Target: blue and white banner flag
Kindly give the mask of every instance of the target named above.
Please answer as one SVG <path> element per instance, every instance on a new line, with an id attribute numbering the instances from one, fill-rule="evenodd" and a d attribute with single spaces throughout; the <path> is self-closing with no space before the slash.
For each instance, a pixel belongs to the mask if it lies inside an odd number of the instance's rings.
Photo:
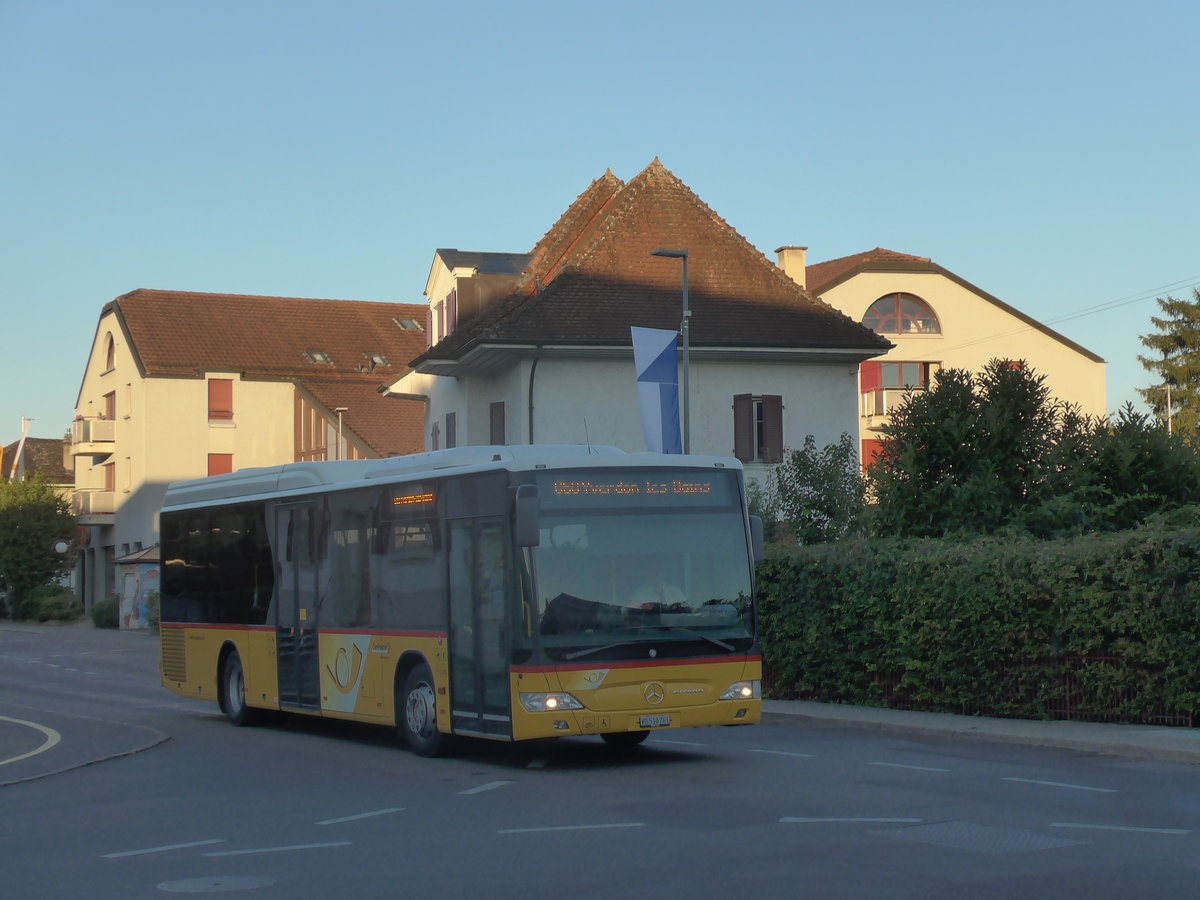
<path id="1" fill-rule="evenodd" d="M 646 448 L 653 452 L 682 454 L 682 447 L 679 420 L 679 398 L 677 352 L 677 331 L 631 327 L 637 386 Z"/>

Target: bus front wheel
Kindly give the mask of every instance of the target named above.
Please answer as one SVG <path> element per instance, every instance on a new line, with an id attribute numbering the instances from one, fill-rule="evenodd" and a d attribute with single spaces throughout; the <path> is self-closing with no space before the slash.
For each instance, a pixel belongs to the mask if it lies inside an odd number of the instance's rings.
<path id="1" fill-rule="evenodd" d="M 444 748 L 444 736 L 437 728 L 436 697 L 432 672 L 428 664 L 422 663 L 411 669 L 405 679 L 403 688 L 398 697 L 397 710 L 397 724 L 409 747 L 420 756 L 431 757 L 438 755 Z"/>
<path id="2" fill-rule="evenodd" d="M 244 670 L 237 650 L 231 650 L 225 659 L 221 668 L 220 691 L 220 706 L 229 721 L 236 726 L 252 725 L 260 719 L 260 711 L 247 705 L 245 697 L 245 685 Z"/>

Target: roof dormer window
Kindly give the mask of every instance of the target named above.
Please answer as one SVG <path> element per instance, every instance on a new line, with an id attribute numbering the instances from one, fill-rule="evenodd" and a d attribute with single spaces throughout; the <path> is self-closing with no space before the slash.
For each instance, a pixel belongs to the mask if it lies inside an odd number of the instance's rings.
<path id="1" fill-rule="evenodd" d="M 378 353 L 369 353 L 363 353 L 368 361 L 369 370 L 373 371 L 376 367 L 385 367 L 390 366 L 390 363 L 385 355 Z"/>
<path id="2" fill-rule="evenodd" d="M 310 363 L 324 365 L 332 365 L 333 362 L 330 356 L 324 351 L 317 349 L 307 349 L 303 351 L 304 358 Z"/>
<path id="3" fill-rule="evenodd" d="M 397 317 L 392 320 L 403 330 L 408 331 L 424 331 L 424 326 L 415 319 L 404 317 Z"/>

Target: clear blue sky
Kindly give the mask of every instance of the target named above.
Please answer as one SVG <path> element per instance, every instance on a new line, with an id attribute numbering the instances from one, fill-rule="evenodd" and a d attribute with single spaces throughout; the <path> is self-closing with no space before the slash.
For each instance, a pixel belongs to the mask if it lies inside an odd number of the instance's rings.
<path id="1" fill-rule="evenodd" d="M 101 306 L 137 287 L 419 302 L 435 248 L 526 252 L 586 185 L 608 168 L 628 180 L 656 156 L 770 259 L 779 244 L 807 244 L 811 263 L 879 246 L 928 257 L 1107 359 L 1109 409 L 1131 399 L 1150 376 L 1135 360 L 1158 295 L 1188 296 L 1200 279 L 1197 172 L 1200 3 L 1180 2 L 766 2 L 358 2 L 215 2 L 0 0 L 0 296 L 4 315 L 0 443 L 17 439 L 22 415 L 34 417 L 33 436 L 59 437 L 68 426 Z"/>

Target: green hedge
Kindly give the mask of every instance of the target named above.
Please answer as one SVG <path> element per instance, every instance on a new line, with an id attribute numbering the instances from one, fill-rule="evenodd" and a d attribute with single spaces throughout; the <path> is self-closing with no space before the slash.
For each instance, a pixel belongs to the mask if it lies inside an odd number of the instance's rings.
<path id="1" fill-rule="evenodd" d="M 861 540 L 794 548 L 774 548 L 759 568 L 766 687 L 770 696 L 998 716 L 1182 723 L 1200 711 L 1200 527 L 1194 508 L 1136 530 L 1055 541 L 990 537 L 956 543 L 945 539 Z"/>

